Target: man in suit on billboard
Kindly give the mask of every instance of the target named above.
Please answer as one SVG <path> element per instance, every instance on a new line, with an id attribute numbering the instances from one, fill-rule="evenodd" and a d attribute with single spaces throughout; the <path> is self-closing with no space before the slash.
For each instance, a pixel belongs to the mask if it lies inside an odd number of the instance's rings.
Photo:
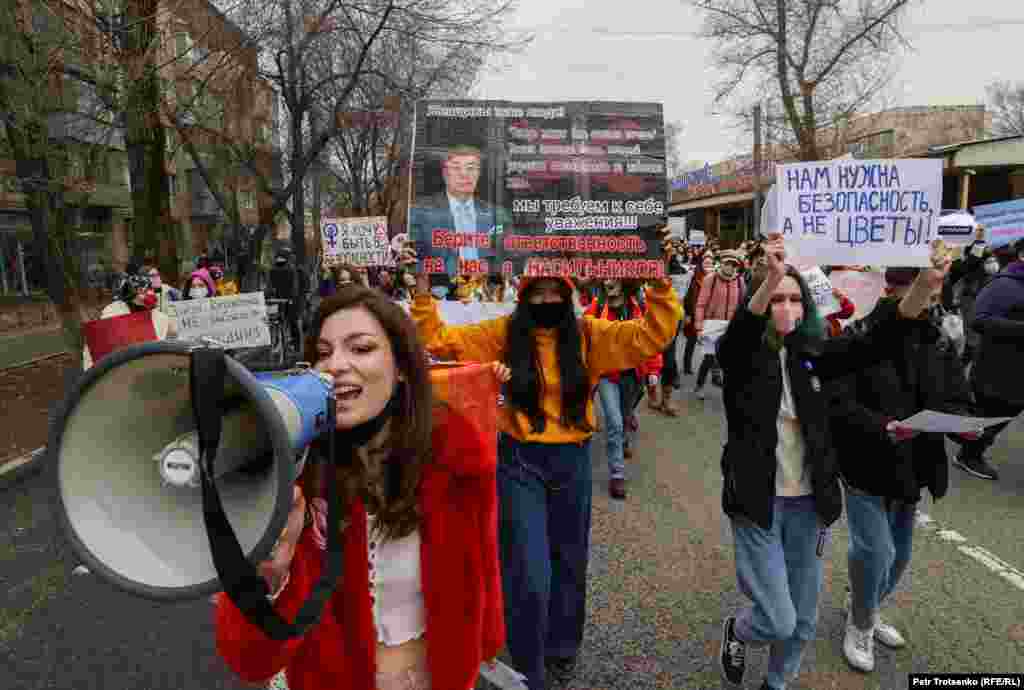
<path id="1" fill-rule="evenodd" d="M 445 271 L 450 277 L 459 274 L 459 261 L 487 260 L 491 272 L 499 270 L 504 254 L 501 246 L 503 233 L 511 231 L 511 214 L 505 209 L 486 202 L 476 196 L 481 172 L 481 151 L 476 147 L 461 145 L 449 148 L 442 169 L 446 192 L 431 197 L 416 200 L 410 212 L 410 230 L 421 249 L 421 258 L 435 257 L 444 259 Z M 433 246 L 432 237 L 435 230 L 442 230 L 457 234 L 462 241 L 474 235 L 489 237 L 489 245 L 478 242 L 466 242 L 456 248 Z"/>

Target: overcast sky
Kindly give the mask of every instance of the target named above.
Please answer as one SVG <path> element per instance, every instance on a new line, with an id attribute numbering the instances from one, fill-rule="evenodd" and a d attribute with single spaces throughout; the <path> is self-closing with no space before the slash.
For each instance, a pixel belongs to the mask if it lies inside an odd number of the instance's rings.
<path id="1" fill-rule="evenodd" d="M 683 0 L 519 0 L 519 8 L 509 28 L 535 32 L 534 43 L 521 54 L 510 56 L 483 75 L 474 97 L 499 100 L 572 100 L 591 99 L 663 102 L 666 120 L 681 122 L 684 130 L 680 143 L 682 159 L 714 162 L 738 152 L 742 144 L 727 118 L 712 113 L 709 45 L 694 37 L 702 18 Z M 903 58 L 892 89 L 893 106 L 973 104 L 984 102 L 986 85 L 996 79 L 1024 80 L 1019 46 L 1024 45 L 1024 1 L 1014 0 L 915 0 L 907 26 L 912 48 Z"/>

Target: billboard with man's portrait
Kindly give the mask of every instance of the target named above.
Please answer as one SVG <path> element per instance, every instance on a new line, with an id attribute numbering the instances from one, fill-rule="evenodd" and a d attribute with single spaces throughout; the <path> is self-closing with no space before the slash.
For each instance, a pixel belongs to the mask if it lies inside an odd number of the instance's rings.
<path id="1" fill-rule="evenodd" d="M 657 229 L 666 223 L 667 191 L 663 110 L 661 104 L 594 102 L 421 101 L 417 103 L 408 229 L 425 273 L 450 275 L 490 273 L 607 278 L 663 277 L 664 271 Z"/>

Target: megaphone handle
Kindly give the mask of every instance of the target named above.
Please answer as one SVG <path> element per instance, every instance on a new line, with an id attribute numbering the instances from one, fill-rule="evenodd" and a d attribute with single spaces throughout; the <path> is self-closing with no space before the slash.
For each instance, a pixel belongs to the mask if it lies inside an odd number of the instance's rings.
<path id="1" fill-rule="evenodd" d="M 199 439 L 200 463 L 204 518 L 215 568 L 226 594 L 245 616 L 271 639 L 284 641 L 301 636 L 318 621 L 326 603 L 334 592 L 343 570 L 343 543 L 340 529 L 329 529 L 326 565 L 323 574 L 291 624 L 281 618 L 267 598 L 268 586 L 254 564 L 248 560 L 225 513 L 214 478 L 213 466 L 220 439 L 223 394 L 227 368 L 223 351 L 211 348 L 199 348 L 191 352 L 190 383 L 193 411 Z M 334 481 L 328 481 L 328 524 L 336 526 L 340 524 L 341 514 L 340 498 Z M 336 402 L 332 393 L 328 399 L 328 409 L 332 422 L 336 414 Z M 332 461 L 334 456 L 334 423 L 329 428 L 329 444 Z"/>

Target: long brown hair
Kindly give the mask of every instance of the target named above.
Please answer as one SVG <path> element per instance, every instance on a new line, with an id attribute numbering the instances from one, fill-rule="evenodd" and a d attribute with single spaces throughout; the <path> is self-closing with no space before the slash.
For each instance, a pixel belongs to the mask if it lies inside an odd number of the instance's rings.
<path id="1" fill-rule="evenodd" d="M 397 405 L 390 419 L 389 438 L 380 473 L 371 471 L 357 458 L 353 448 L 337 448 L 337 458 L 308 463 L 299 483 L 307 497 L 323 497 L 328 467 L 334 465 L 336 486 L 341 491 L 346 516 L 352 499 L 361 494 L 376 513 L 378 526 L 386 538 L 401 538 L 413 532 L 418 526 L 420 517 L 417 496 L 422 469 L 432 456 L 431 442 L 434 407 L 426 354 L 419 340 L 414 324 L 402 308 L 378 291 L 355 284 L 340 288 L 335 295 L 321 302 L 314 325 L 305 343 L 305 360 L 311 363 L 317 362 L 317 343 L 325 320 L 341 310 L 364 308 L 376 318 L 388 336 L 397 368 L 406 379 L 399 385 Z M 314 450 L 326 456 L 326 449 L 322 443 Z"/>

